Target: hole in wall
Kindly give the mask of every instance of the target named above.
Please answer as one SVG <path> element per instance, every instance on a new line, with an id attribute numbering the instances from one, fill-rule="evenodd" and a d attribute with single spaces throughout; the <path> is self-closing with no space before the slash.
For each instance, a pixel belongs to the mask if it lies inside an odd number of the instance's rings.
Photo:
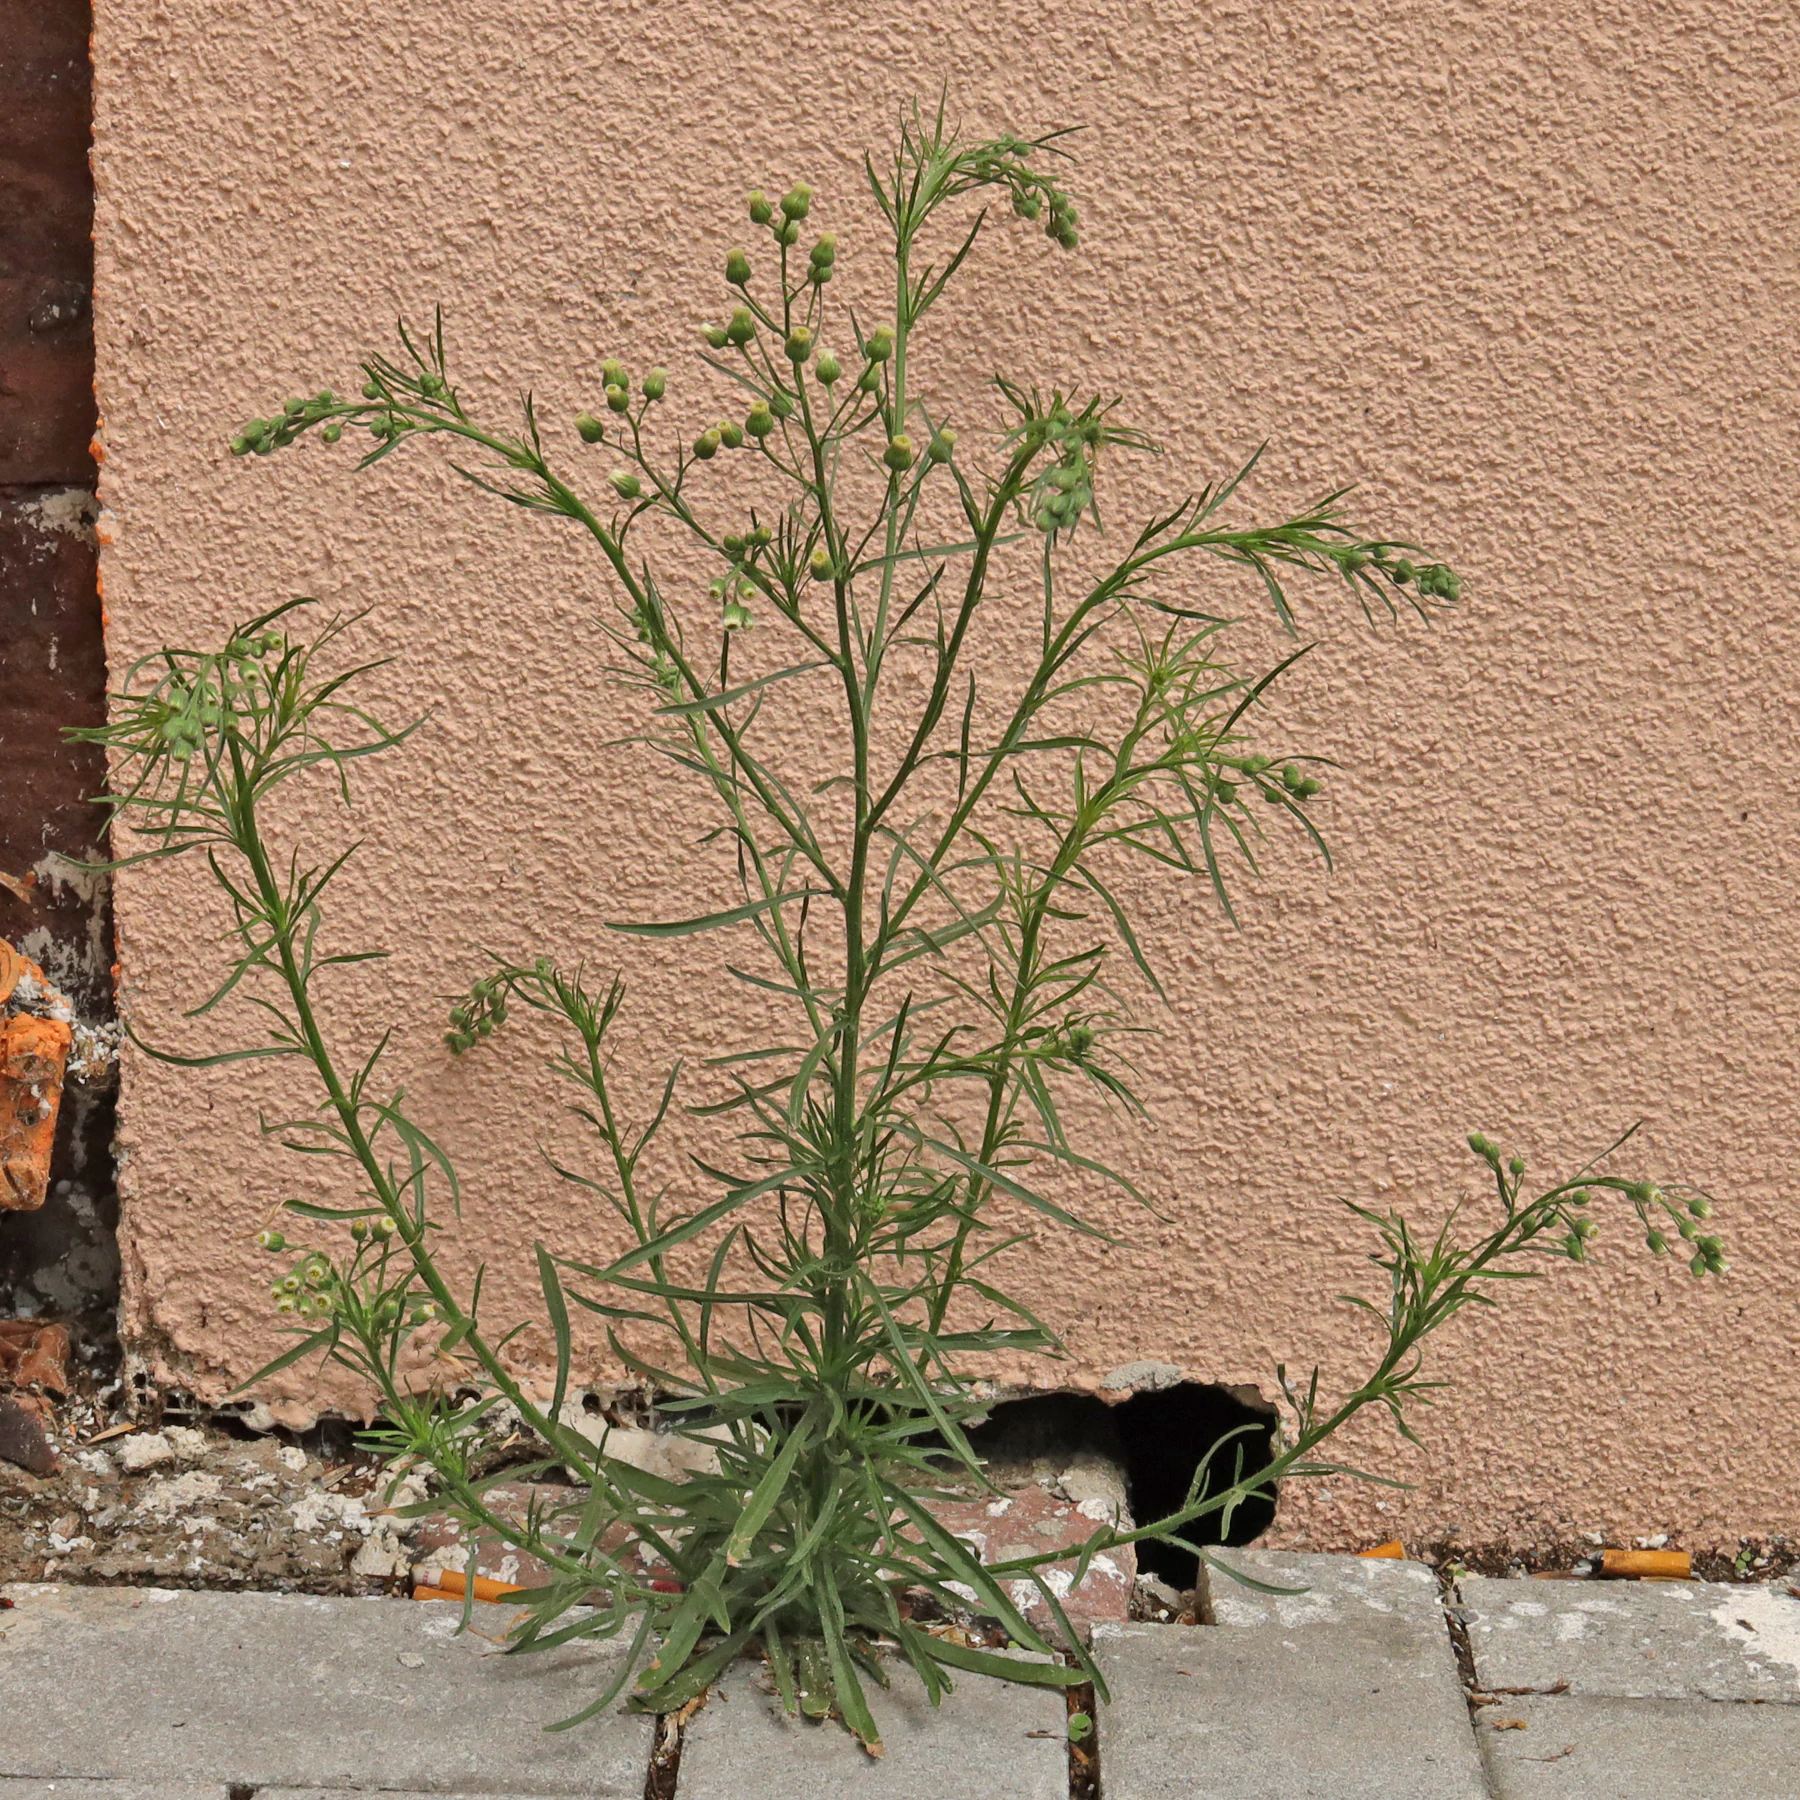
<path id="1" fill-rule="evenodd" d="M 1136 1393 L 1110 1410 L 1123 1450 L 1132 1516 L 1141 1524 L 1167 1515 L 1182 1507 L 1197 1470 L 1215 1445 L 1221 1445 L 1207 1472 L 1203 1495 L 1219 1494 L 1240 1477 L 1266 1467 L 1272 1459 L 1277 1414 L 1255 1389 L 1180 1382 L 1167 1387 Z M 1273 1492 L 1237 1507 L 1227 1527 L 1219 1514 L 1203 1516 L 1184 1535 L 1195 1544 L 1240 1547 L 1255 1541 L 1273 1522 L 1277 1496 Z M 1146 1539 L 1137 1546 L 1139 1567 L 1182 1591 L 1195 1587 L 1199 1561 L 1191 1552 Z"/>
<path id="2" fill-rule="evenodd" d="M 1202 1494 L 1214 1495 L 1270 1463 L 1277 1412 L 1255 1389 L 1179 1381 L 1111 1405 L 1092 1394 L 1065 1392 L 1033 1395 L 995 1403 L 986 1420 L 969 1431 L 970 1444 L 1002 1485 L 1053 1478 L 1084 1464 L 1116 1470 L 1134 1521 L 1142 1525 L 1181 1508 L 1197 1470 L 1217 1444 Z M 1271 1494 L 1237 1507 L 1227 1527 L 1220 1515 L 1203 1516 L 1184 1535 L 1198 1545 L 1244 1546 L 1258 1538 L 1272 1523 L 1277 1498 Z M 1186 1592 L 1198 1579 L 1197 1557 L 1173 1546 L 1145 1540 L 1138 1545 L 1139 1568 Z"/>

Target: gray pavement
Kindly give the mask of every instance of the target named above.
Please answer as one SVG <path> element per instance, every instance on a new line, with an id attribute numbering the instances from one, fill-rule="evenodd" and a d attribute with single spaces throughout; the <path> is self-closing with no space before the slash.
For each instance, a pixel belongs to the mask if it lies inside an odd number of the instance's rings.
<path id="1" fill-rule="evenodd" d="M 1486 1789 L 1433 1572 L 1418 1563 L 1236 1551 L 1228 1560 L 1261 1583 L 1309 1591 L 1285 1596 L 1260 1592 L 1215 1575 L 1211 1584 L 1218 1629 L 1135 1624 L 1097 1627 L 1094 1647 L 1114 1698 L 1100 1718 L 1100 1764 L 1106 1800 L 1287 1800 L 1329 1795 L 1334 1800 L 1484 1800 Z"/>
<path id="2" fill-rule="evenodd" d="M 1800 1800 L 1800 1601 L 1783 1587 L 1682 1583 L 1574 1583 L 1468 1578 L 1458 1584 L 1479 1689 L 1493 1698 L 1476 1710 L 1476 1732 L 1496 1800 Z"/>
<path id="3" fill-rule="evenodd" d="M 1479 1683 L 1472 1724 L 1433 1571 L 1411 1563 L 1239 1552 L 1236 1565 L 1280 1594 L 1213 1580 L 1216 1627 L 1100 1625 L 1094 1646 L 1115 1696 L 1099 1717 L 1100 1776 L 1110 1800 L 1800 1800 L 1800 1599 L 1780 1587 L 1463 1580 L 1456 1596 Z M 606 1646 L 574 1646 L 528 1658 L 496 1654 L 512 1609 L 476 1607 L 479 1636 L 456 1636 L 460 1608 L 440 1603 L 39 1585 L 3 1589 L 14 1607 L 0 1612 L 0 1800 L 330 1800 L 377 1790 L 389 1800 L 544 1800 L 643 1795 L 653 1737 L 651 1722 L 618 1709 L 565 1733 L 542 1728 L 586 1704 L 615 1664 Z M 840 1731 L 787 1719 L 753 1663 L 732 1671 L 686 1727 L 676 1800 L 812 1800 L 858 1792 L 873 1800 L 1062 1800 L 1070 1793 L 1061 1697 L 971 1677 L 935 1712 L 904 1668 L 875 1703 L 888 1754 L 872 1762 Z"/>
<path id="4" fill-rule="evenodd" d="M 0 1695 L 4 1700 L 0 1777 L 239 1785 L 260 1789 L 318 1787 L 557 1796 L 641 1796 L 653 1729 L 649 1719 L 616 1712 L 569 1732 L 547 1733 L 541 1727 L 588 1704 L 615 1665 L 606 1647 L 575 1645 L 528 1657 L 501 1656 L 490 1638 L 454 1634 L 462 1609 L 450 1603 L 62 1586 L 8 1586 L 14 1607 L 0 1615 Z M 497 1636 L 513 1616 L 512 1608 L 475 1606 L 478 1623 Z"/>

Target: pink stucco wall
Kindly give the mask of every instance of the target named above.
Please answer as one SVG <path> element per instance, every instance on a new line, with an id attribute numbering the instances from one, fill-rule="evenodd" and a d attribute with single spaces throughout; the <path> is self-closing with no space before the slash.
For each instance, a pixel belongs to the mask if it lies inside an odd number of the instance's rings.
<path id="1" fill-rule="evenodd" d="M 1100 1124 L 1100 1151 L 1133 1170 L 1173 1223 L 1109 1212 L 1132 1244 L 1103 1256 L 1045 1240 L 1011 1272 L 1068 1339 L 1076 1380 L 1146 1355 L 1268 1390 L 1273 1362 L 1352 1374 L 1369 1340 L 1336 1295 L 1376 1278 L 1338 1195 L 1433 1216 L 1481 1190 L 1461 1136 L 1481 1126 L 1548 1167 L 1643 1119 L 1643 1162 L 1718 1193 L 1734 1269 L 1716 1286 L 1649 1259 L 1615 1218 L 1599 1259 L 1454 1327 L 1432 1360 L 1456 1384 L 1426 1419 L 1423 1456 L 1370 1432 L 1353 1453 L 1420 1484 L 1405 1497 L 1343 1486 L 1288 1503 L 1283 1528 L 1326 1544 L 1456 1523 L 1474 1537 L 1560 1526 L 1685 1531 L 1692 1543 L 1800 1528 L 1800 1256 L 1794 1242 L 1800 560 L 1794 548 L 1800 23 L 1788 8 L 1691 1 L 1174 5 L 1165 0 L 817 9 L 779 0 L 527 6 L 516 0 L 97 0 L 98 340 L 107 588 L 114 665 L 296 591 L 377 609 L 359 642 L 403 657 L 381 680 L 395 712 L 434 711 L 415 749 L 360 784 L 351 822 L 321 803 L 311 820 L 368 839 L 336 915 L 345 944 L 383 943 L 393 960 L 344 981 L 343 1031 L 396 1025 L 395 1070 L 468 1179 L 463 1242 L 517 1285 L 535 1238 L 593 1254 L 609 1239 L 536 1158 L 541 1133 L 569 1143 L 529 1033 L 451 1067 L 438 1045 L 442 1004 L 493 949 L 617 959 L 598 919 L 729 899 L 679 786 L 608 742 L 632 724 L 586 622 L 604 583 L 570 538 L 468 493 L 429 456 L 355 477 L 343 449 L 234 463 L 225 438 L 280 393 L 346 380 L 395 317 L 443 301 L 463 378 L 498 409 L 530 385 L 561 440 L 609 353 L 677 369 L 676 412 L 703 423 L 721 403 L 688 359 L 750 186 L 810 178 L 819 221 L 844 233 L 848 291 L 874 296 L 880 270 L 858 160 L 907 97 L 938 88 L 983 128 L 1080 123 L 1081 255 L 1003 229 L 934 335 L 932 366 L 1113 388 L 1171 449 L 1145 476 L 1145 502 L 1206 480 L 1267 438 L 1259 514 L 1353 479 L 1365 519 L 1422 537 L 1468 577 L 1464 606 L 1437 624 L 1368 630 L 1335 599 L 1307 606 L 1313 651 L 1274 710 L 1274 733 L 1341 760 L 1322 811 L 1336 870 L 1282 848 L 1231 931 L 1201 893 L 1146 879 L 1136 893 L 1172 987 L 1164 1037 L 1139 1053 L 1151 1127 Z M 218 1396 L 275 1342 L 253 1230 L 308 1179 L 258 1141 L 255 1109 L 286 1104 L 264 1072 L 176 1073 L 131 1056 L 124 1093 L 126 1328 L 157 1375 Z M 204 990 L 220 917 L 194 867 L 120 879 L 124 1003 L 139 1030 L 197 1049 L 176 1011 Z M 723 1048 L 747 1025 L 708 940 L 633 953 L 628 1069 L 642 1093 L 667 1052 Z M 328 1397 L 295 1370 L 273 1396 L 303 1411 Z"/>

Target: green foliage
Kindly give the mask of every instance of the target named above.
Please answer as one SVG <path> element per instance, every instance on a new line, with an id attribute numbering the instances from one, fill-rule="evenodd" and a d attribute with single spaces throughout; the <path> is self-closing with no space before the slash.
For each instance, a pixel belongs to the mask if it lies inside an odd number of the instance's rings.
<path id="1" fill-rule="evenodd" d="M 1053 1331 L 995 1280 L 996 1259 L 1040 1228 L 1102 1235 L 1068 1209 L 1070 1182 L 1131 1184 L 1078 1148 L 1080 1105 L 1137 1109 L 1124 1047 L 1137 996 L 1160 992 L 1119 883 L 1135 866 L 1205 883 L 1224 905 L 1229 862 L 1251 865 L 1263 817 L 1314 831 L 1319 761 L 1254 748 L 1254 706 L 1287 663 L 1247 677 L 1220 660 L 1226 621 L 1170 597 L 1165 577 L 1183 565 L 1249 576 L 1290 629 L 1292 576 L 1338 583 L 1372 615 L 1454 601 L 1455 574 L 1345 522 L 1340 492 L 1266 527 L 1225 522 L 1248 468 L 1103 548 L 1099 501 L 1119 457 L 1155 449 L 1110 399 L 998 380 L 995 420 L 950 427 L 917 376 L 922 324 L 983 233 L 985 212 L 939 236 L 963 197 L 1003 199 L 1069 251 L 1078 237 L 1053 138 L 963 143 L 940 117 L 909 122 L 869 186 L 892 245 L 892 316 L 860 322 L 825 299 L 846 247 L 829 231 L 798 252 L 812 190 L 749 201 L 761 248 L 727 256 L 733 305 L 699 359 L 740 410 L 718 419 L 667 372 L 604 364 L 601 402 L 575 420 L 570 455 L 605 454 L 596 500 L 546 442 L 529 400 L 517 430 L 488 426 L 452 380 L 441 328 L 365 365 L 359 399 L 322 392 L 245 426 L 233 448 L 260 454 L 353 428 L 371 439 L 362 466 L 435 438 L 481 460 L 461 470 L 478 489 L 577 525 L 612 572 L 612 672 L 639 692 L 643 741 L 703 791 L 737 888 L 701 917 L 611 925 L 641 938 L 731 934 L 726 974 L 786 1008 L 788 1029 L 710 1063 L 694 1109 L 737 1125 L 735 1159 L 683 1186 L 652 1175 L 653 1147 L 678 1094 L 678 1067 L 646 1119 L 629 1118 L 615 1091 L 608 1039 L 624 994 L 550 958 L 494 966 L 450 1013 L 448 1048 L 467 1054 L 518 1013 L 548 1018 L 600 1167 L 558 1172 L 612 1209 L 627 1249 L 606 1261 L 539 1245 L 538 1276 L 558 1364 L 548 1403 L 523 1390 L 474 1283 L 453 1284 L 433 1250 L 455 1173 L 380 1074 L 384 1043 L 347 1062 L 319 1022 L 326 974 L 373 951 L 327 951 L 322 900 L 351 852 L 317 866 L 273 850 L 268 804 L 283 782 L 393 748 L 403 739 L 347 698 L 357 671 L 321 674 L 341 626 L 296 636 L 288 607 L 248 622 L 219 653 L 167 650 L 133 673 L 105 731 L 118 776 L 112 806 L 158 856 L 201 848 L 235 912 L 236 953 L 207 1011 L 238 990 L 268 1016 L 268 1040 L 197 1059 L 298 1058 L 315 1076 L 320 1109 L 273 1128 L 290 1147 L 347 1165 L 340 1207 L 295 1206 L 325 1232 L 272 1286 L 298 1337 L 277 1366 L 319 1352 L 353 1369 L 380 1393 L 387 1446 L 429 1463 L 467 1527 L 531 1551 L 552 1573 L 529 1595 L 520 1648 L 627 1633 L 619 1680 L 640 1707 L 681 1707 L 745 1647 L 759 1643 L 791 1708 L 836 1715 L 878 1754 L 863 1684 L 886 1679 L 877 1646 L 898 1648 L 936 1699 L 962 1670 L 1105 1693 L 1036 1556 L 985 1567 L 926 1504 L 947 1482 L 983 1479 L 967 1439 L 971 1358 L 1058 1351 Z M 1695 1244 L 1695 1268 L 1722 1268 L 1718 1239 L 1695 1235 L 1703 1203 L 1592 1170 L 1527 1195 L 1522 1164 L 1473 1139 L 1496 1181 L 1499 1219 L 1469 1244 L 1372 1211 L 1388 1296 L 1364 1301 L 1382 1347 L 1372 1373 L 1330 1404 L 1313 1374 L 1273 1464 L 1237 1477 L 1213 1495 L 1203 1468 L 1182 1511 L 1127 1531 L 1097 1528 L 1078 1561 L 1150 1535 L 1170 1541 L 1290 1477 L 1337 1471 L 1319 1447 L 1359 1410 L 1423 1399 L 1422 1339 L 1538 1255 L 1585 1259 L 1594 1200 L 1609 1193 Z M 575 1319 L 584 1313 L 718 1466 L 676 1485 L 601 1454 L 569 1421 Z M 504 1399 L 580 1485 L 521 1524 L 496 1512 L 470 1462 L 472 1433 Z M 979 632 L 1030 572 L 1029 659 L 999 695 L 975 676 Z M 921 1593 L 953 1612 L 970 1595 L 1033 1660 L 995 1656 L 928 1622 Z M 704 596 L 656 572 L 672 530 L 712 562 Z M 796 721 L 829 711 L 843 752 L 831 767 Z M 1040 1633 L 1014 1600 L 1023 1581 L 1056 1625 Z M 669 1572 L 653 1582 L 630 1547 L 652 1550 Z M 459 1411 L 445 1396 L 473 1384 L 483 1400 Z M 416 1378 L 421 1333 L 437 1380 Z"/>

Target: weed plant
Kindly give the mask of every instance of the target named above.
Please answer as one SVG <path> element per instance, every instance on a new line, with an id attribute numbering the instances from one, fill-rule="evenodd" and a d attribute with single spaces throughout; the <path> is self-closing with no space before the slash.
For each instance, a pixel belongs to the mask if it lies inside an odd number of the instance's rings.
<path id="1" fill-rule="evenodd" d="M 221 650 L 166 649 L 133 669 L 106 728 L 117 820 L 148 838 L 141 858 L 200 852 L 236 921 L 231 965 L 198 1018 L 236 996 L 266 1015 L 267 1038 L 180 1062 L 298 1059 L 316 1080 L 317 1109 L 270 1128 L 291 1148 L 345 1164 L 341 1205 L 291 1204 L 326 1243 L 303 1249 L 272 1225 L 261 1242 L 296 1261 L 272 1285 L 298 1341 L 264 1372 L 319 1354 L 354 1370 L 379 1396 L 384 1447 L 427 1464 L 466 1529 L 541 1558 L 517 1647 L 622 1636 L 617 1677 L 578 1718 L 618 1699 L 664 1713 L 690 1703 L 741 1651 L 760 1646 L 789 1709 L 837 1718 L 879 1755 L 866 1689 L 903 1657 L 936 1701 L 962 1671 L 1060 1687 L 1101 1680 L 1045 1572 L 1058 1551 L 987 1563 L 933 1517 L 946 1482 L 983 1480 L 964 1428 L 985 1403 L 970 1376 L 984 1357 L 1056 1352 L 1055 1330 L 997 1280 L 997 1262 L 1034 1229 L 1102 1236 L 1069 1207 L 1072 1185 L 1131 1182 L 1080 1149 L 1079 1118 L 1139 1106 L 1123 1042 L 1160 990 L 1130 905 L 1144 871 L 1207 885 L 1228 911 L 1227 867 L 1251 863 L 1264 823 L 1315 832 L 1321 761 L 1255 748 L 1256 702 L 1291 661 L 1245 676 L 1221 659 L 1226 623 L 1182 598 L 1205 570 L 1249 580 L 1292 632 L 1291 580 L 1313 576 L 1377 618 L 1454 603 L 1459 578 L 1406 543 L 1353 529 L 1340 492 L 1268 526 L 1227 522 L 1248 468 L 1117 538 L 1100 534 L 1100 500 L 1126 456 L 1155 448 L 1111 399 L 1000 378 L 984 429 L 956 431 L 921 373 L 929 315 L 987 233 L 994 200 L 1072 253 L 1079 239 L 1058 136 L 964 141 L 940 114 L 911 117 L 867 182 L 891 249 L 892 301 L 876 320 L 831 304 L 840 240 L 812 231 L 809 187 L 748 200 L 755 249 L 729 253 L 726 322 L 706 330 L 701 381 L 605 362 L 600 403 L 552 450 L 528 398 L 517 426 L 491 425 L 452 378 L 441 325 L 364 364 L 360 395 L 296 398 L 235 438 L 241 455 L 361 433 L 364 465 L 442 440 L 478 489 L 582 532 L 609 569 L 617 611 L 601 619 L 613 676 L 635 690 L 641 740 L 702 792 L 737 888 L 704 916 L 610 927 L 641 938 L 717 937 L 731 949 L 695 972 L 695 1003 L 712 1006 L 721 974 L 785 1009 L 786 1027 L 708 1066 L 692 1108 L 736 1125 L 734 1158 L 671 1185 L 645 1161 L 679 1094 L 673 1069 L 647 1119 L 620 1104 L 608 1044 L 624 990 L 554 958 L 492 966 L 450 1014 L 448 1048 L 466 1055 L 520 1010 L 547 1016 L 562 1037 L 554 1062 L 598 1142 L 599 1167 L 558 1171 L 615 1212 L 628 1248 L 607 1260 L 544 1243 L 536 1264 L 557 1364 L 549 1393 L 523 1385 L 482 1289 L 449 1278 L 434 1247 L 458 1196 L 453 1164 L 382 1078 L 385 1040 L 347 1056 L 322 1019 L 333 970 L 379 953 L 331 943 L 323 903 L 352 853 L 277 848 L 270 802 L 288 781 L 332 779 L 406 739 L 360 704 L 337 622 L 302 630 L 292 602 L 240 625 Z M 1497 1284 L 1587 1256 L 1598 1199 L 1632 1208 L 1656 1252 L 1686 1239 L 1696 1274 L 1724 1267 L 1705 1198 L 1590 1166 L 1547 1187 L 1526 1187 L 1524 1164 L 1476 1134 L 1494 1208 L 1472 1238 L 1357 1206 L 1379 1241 L 1373 1367 L 1336 1399 L 1281 1374 L 1290 1414 L 1274 1460 L 1253 1472 L 1228 1442 L 1171 1517 L 1094 1530 L 1077 1563 L 1149 1536 L 1178 1543 L 1286 1479 L 1344 1472 L 1323 1446 L 1365 1407 L 1384 1408 L 1408 1437 L 1426 1337 Z M 716 1468 L 675 1483 L 605 1455 L 568 1407 L 579 1313 L 603 1320 L 613 1356 L 716 1453 Z M 506 1401 L 578 1485 L 519 1521 L 496 1507 L 470 1456 L 487 1411 Z M 977 630 L 994 614 L 1028 650 L 1000 693 L 977 673 Z M 999 1655 L 943 1619 L 972 1605 L 1029 1655 Z M 711 567 L 710 586 L 667 558 L 671 532 Z M 1019 1601 L 1034 1590 L 1053 1625 L 1040 1631 Z M 796 704 L 831 727 L 795 732 Z"/>

